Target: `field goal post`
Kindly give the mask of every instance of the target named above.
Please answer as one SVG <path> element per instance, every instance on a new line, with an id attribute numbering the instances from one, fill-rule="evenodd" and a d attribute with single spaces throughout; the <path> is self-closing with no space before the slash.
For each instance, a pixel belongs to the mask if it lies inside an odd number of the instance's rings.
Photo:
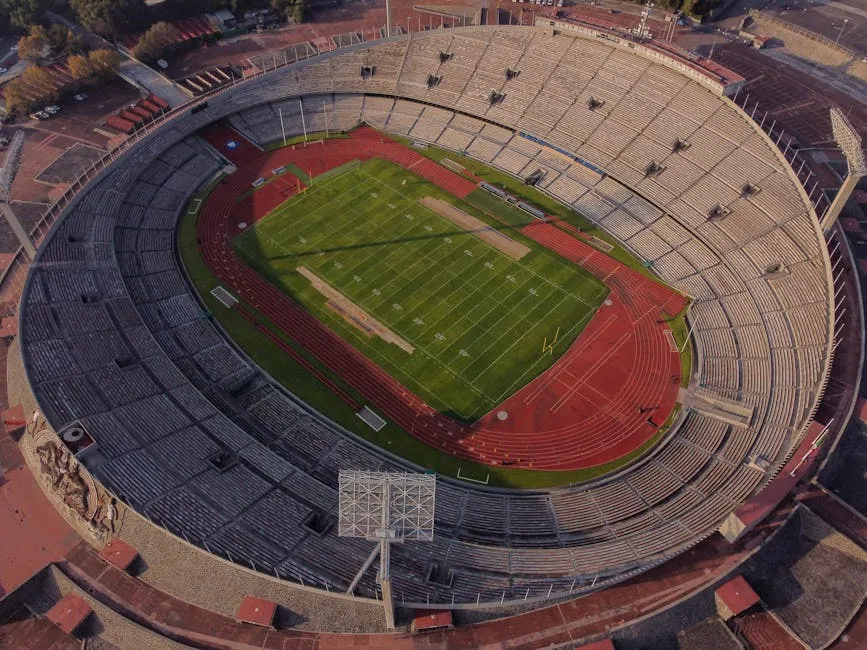
<path id="1" fill-rule="evenodd" d="M 338 536 L 360 538 L 380 543 L 374 549 L 355 577 L 347 592 L 351 593 L 378 553 L 380 557 L 380 566 L 377 581 L 380 585 L 387 629 L 395 629 L 395 623 L 389 564 L 390 544 L 406 541 L 433 541 L 436 476 L 431 474 L 395 473 L 352 470 L 340 470 L 339 475 L 339 497 Z"/>

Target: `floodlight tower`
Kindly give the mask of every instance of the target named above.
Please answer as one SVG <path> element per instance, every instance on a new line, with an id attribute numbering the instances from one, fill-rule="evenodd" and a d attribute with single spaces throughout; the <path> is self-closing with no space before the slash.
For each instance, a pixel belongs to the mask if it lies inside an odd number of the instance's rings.
<path id="1" fill-rule="evenodd" d="M 338 536 L 364 538 L 378 543 L 360 569 L 348 589 L 348 593 L 352 593 L 363 575 L 379 553 L 380 565 L 377 581 L 380 585 L 387 629 L 395 629 L 395 622 L 389 563 L 390 543 L 401 543 L 406 540 L 433 541 L 435 497 L 435 475 L 341 470 L 339 474 L 339 509 Z"/>
<path id="2" fill-rule="evenodd" d="M 30 259 L 34 259 L 36 255 L 35 247 L 13 211 L 9 201 L 12 183 L 20 165 L 24 139 L 24 131 L 18 131 L 13 137 L 7 151 L 2 169 L 0 169 L 0 212 L 6 219 Z"/>
<path id="3" fill-rule="evenodd" d="M 848 172 L 834 200 L 823 217 L 821 225 L 825 231 L 833 226 L 856 186 L 859 180 L 867 174 L 867 166 L 865 162 L 860 136 L 839 108 L 834 107 L 830 111 L 830 115 L 834 139 L 842 151 L 847 161 Z"/>

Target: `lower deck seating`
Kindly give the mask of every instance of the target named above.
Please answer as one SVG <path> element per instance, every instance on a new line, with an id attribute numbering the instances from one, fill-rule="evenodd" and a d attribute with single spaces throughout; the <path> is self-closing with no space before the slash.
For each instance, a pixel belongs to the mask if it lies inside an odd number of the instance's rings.
<path id="1" fill-rule="evenodd" d="M 697 380 L 704 389 L 753 406 L 759 416 L 750 427 L 731 427 L 694 412 L 686 413 L 669 442 L 652 458 L 605 482 L 535 494 L 488 490 L 440 477 L 437 500 L 437 540 L 417 553 L 395 552 L 394 578 L 399 597 L 447 603 L 539 595 L 602 576 L 616 576 L 674 554 L 714 529 L 722 518 L 769 477 L 748 465 L 747 456 L 759 451 L 776 462 L 795 441 L 822 376 L 827 340 L 827 301 L 813 299 L 828 288 L 814 282 L 822 265 L 807 214 L 792 213 L 783 226 L 769 218 L 768 231 L 739 239 L 738 228 L 708 227 L 708 198 L 682 188 L 692 168 L 705 169 L 701 190 L 725 199 L 737 178 L 731 165 L 711 173 L 736 147 L 718 132 L 727 122 L 707 123 L 719 99 L 677 76 L 671 104 L 655 116 L 636 113 L 631 129 L 645 128 L 660 147 L 679 128 L 691 143 L 671 180 L 643 179 L 635 192 L 599 169 L 626 150 L 611 126 L 633 119 L 614 109 L 631 91 L 608 73 L 592 78 L 573 70 L 574 89 L 550 76 L 552 93 L 573 108 L 535 117 L 552 123 L 551 142 L 576 153 L 573 158 L 487 120 L 491 73 L 481 57 L 491 39 L 449 39 L 468 85 L 457 105 L 474 116 L 402 99 L 359 94 L 354 74 L 336 73 L 339 54 L 246 83 L 213 99 L 207 112 L 181 117 L 124 156 L 67 211 L 57 231 L 42 247 L 23 301 L 22 350 L 33 388 L 48 421 L 57 429 L 80 420 L 99 445 L 86 464 L 96 476 L 155 522 L 209 551 L 304 584 L 345 590 L 371 545 L 336 537 L 336 474 L 342 467 L 410 469 L 408 465 L 341 431 L 297 401 L 253 366 L 203 314 L 174 257 L 174 230 L 188 196 L 225 164 L 192 132 L 225 114 L 241 133 L 261 142 L 300 132 L 302 106 L 308 130 L 366 119 L 389 131 L 464 151 L 514 175 L 547 170 L 541 188 L 625 240 L 665 280 L 696 291 L 690 317 L 698 341 Z M 406 49 L 425 43 L 421 35 L 415 44 L 397 43 L 382 54 L 381 88 L 398 70 Z M 759 255 L 771 241 L 791 276 L 765 280 L 753 271 L 771 261 Z M 575 39 L 588 68 L 603 69 L 612 52 L 608 45 Z M 631 69 L 631 84 L 650 92 L 659 80 L 652 67 Z M 79 250 L 83 241 L 107 244 L 109 254 L 97 260 Z M 515 91 L 516 121 L 532 106 L 530 97 Z M 366 572 L 356 593 L 374 595 L 374 571 Z M 793 197 L 773 176 L 767 196 Z M 495 46 L 520 52 L 531 40 L 517 40 Z M 303 89 L 304 100 L 286 99 L 289 88 Z M 661 116 L 680 111 L 683 118 L 661 124 Z M 557 71 L 567 65 L 569 51 L 554 49 L 562 55 Z M 606 104 L 589 110 L 588 94 Z M 750 202 L 767 217 L 765 203 Z M 735 247 L 747 256 L 728 258 Z"/>

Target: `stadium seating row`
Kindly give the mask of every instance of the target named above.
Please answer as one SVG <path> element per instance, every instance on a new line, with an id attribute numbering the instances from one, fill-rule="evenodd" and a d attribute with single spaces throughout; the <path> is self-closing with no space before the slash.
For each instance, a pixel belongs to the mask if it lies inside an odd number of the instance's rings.
<path id="1" fill-rule="evenodd" d="M 345 467 L 394 470 L 413 468 L 322 421 L 253 366 L 204 314 L 174 255 L 176 223 L 191 193 L 218 172 L 224 161 L 193 133 L 208 122 L 225 115 L 238 131 L 261 145 L 304 132 L 349 128 L 361 121 L 475 157 L 518 176 L 545 168 L 542 189 L 619 237 L 664 279 L 696 297 L 690 313 L 699 352 L 695 381 L 704 390 L 754 407 L 750 426 L 734 427 L 691 410 L 659 453 L 607 482 L 535 493 L 488 490 L 442 478 L 437 486 L 437 541 L 393 548 L 395 592 L 409 602 L 468 602 L 559 593 L 659 561 L 694 542 L 768 479 L 795 442 L 822 384 L 829 345 L 827 263 L 815 223 L 783 163 L 731 104 L 660 65 L 597 42 L 528 28 L 465 28 L 351 49 L 281 70 L 226 93 L 200 113 L 175 120 L 126 154 L 70 207 L 31 272 L 23 305 L 23 352 L 32 387 L 47 418 L 57 429 L 80 420 L 100 446 L 86 462 L 96 476 L 155 522 L 210 551 L 308 585 L 345 589 L 369 552 L 370 543 L 336 537 L 336 472 Z M 727 227 L 728 220 L 742 213 L 760 218 L 760 228 Z M 367 570 L 356 593 L 372 595 L 376 568 Z M 767 473 L 748 463 L 757 452 L 772 463 Z M 362 65 L 376 67 L 373 75 L 354 74 Z M 491 104 L 491 90 L 505 96 L 498 105 Z M 758 185 L 759 193 L 743 193 L 747 183 Z M 647 174 L 651 162 L 662 170 Z"/>

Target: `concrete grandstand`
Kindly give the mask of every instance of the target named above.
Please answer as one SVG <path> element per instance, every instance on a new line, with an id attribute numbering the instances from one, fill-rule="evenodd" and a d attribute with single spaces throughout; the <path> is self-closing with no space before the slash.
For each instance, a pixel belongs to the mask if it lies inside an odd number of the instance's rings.
<path id="1" fill-rule="evenodd" d="M 21 281 L 19 312 L 20 352 L 32 397 L 23 410 L 39 409 L 50 429 L 59 434 L 79 426 L 95 442 L 78 456 L 89 474 L 136 512 L 194 547 L 273 577 L 326 591 L 346 592 L 374 543 L 337 537 L 337 473 L 342 469 L 415 472 L 422 469 L 366 442 L 317 413 L 260 370 L 204 311 L 175 251 L 176 225 L 189 198 L 234 159 L 202 138 L 202 129 L 222 120 L 259 148 L 308 131 L 349 130 L 360 124 L 460 153 L 519 177 L 544 169 L 541 190 L 597 223 L 639 257 L 660 279 L 693 299 L 689 314 L 696 364 L 681 403 L 686 405 L 662 443 L 614 476 L 563 488 L 527 491 L 488 488 L 439 476 L 434 542 L 410 542 L 391 548 L 394 598 L 407 608 L 471 609 L 544 602 L 600 590 L 685 553 L 716 532 L 727 517 L 762 491 L 825 424 L 814 421 L 834 362 L 836 266 L 819 223 L 825 207 L 804 186 L 770 127 L 736 102 L 744 79 L 718 65 L 704 64 L 668 46 L 640 43 L 562 21 L 538 19 L 535 27 L 466 27 L 412 34 L 342 48 L 262 72 L 171 113 L 136 138 L 71 199 L 40 238 L 37 259 L 13 269 L 7 282 Z M 381 598 L 375 568 L 365 570 L 353 593 L 364 600 Z M 399 422 L 406 405 L 379 402 L 373 390 L 366 396 L 390 418 Z M 826 641 L 813 625 L 802 635 Z M 216 229 L 215 241 L 226 243 L 226 233 Z M 757 581 L 773 579 L 754 569 Z"/>

